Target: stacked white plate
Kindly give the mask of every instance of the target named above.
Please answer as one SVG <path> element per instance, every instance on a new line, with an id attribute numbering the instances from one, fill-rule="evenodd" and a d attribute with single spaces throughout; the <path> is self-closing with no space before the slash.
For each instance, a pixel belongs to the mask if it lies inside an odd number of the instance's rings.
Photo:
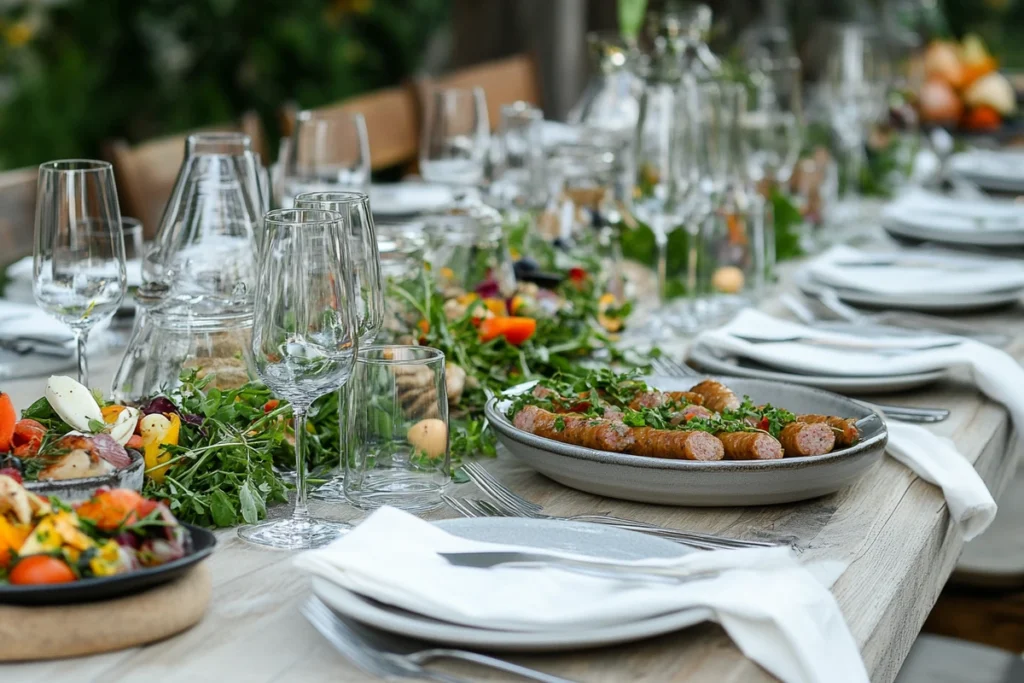
<path id="1" fill-rule="evenodd" d="M 1024 192 L 1024 153 L 1018 151 L 994 150 L 972 150 L 952 156 L 949 162 L 949 171 L 963 178 L 986 190 L 1001 192 Z"/>
<path id="2" fill-rule="evenodd" d="M 818 295 L 824 289 L 831 290 L 841 300 L 858 306 L 931 312 L 961 312 L 976 311 L 1017 302 L 1024 294 L 1024 261 L 939 250 L 895 250 L 872 252 L 839 245 L 805 265 L 795 276 L 796 285 L 807 294 Z"/>
<path id="3" fill-rule="evenodd" d="M 915 187 L 886 206 L 882 212 L 882 227 L 892 235 L 907 239 L 959 246 L 982 247 L 1024 247 L 1024 205 L 1009 200 L 992 198 L 972 199 L 950 197 Z"/>

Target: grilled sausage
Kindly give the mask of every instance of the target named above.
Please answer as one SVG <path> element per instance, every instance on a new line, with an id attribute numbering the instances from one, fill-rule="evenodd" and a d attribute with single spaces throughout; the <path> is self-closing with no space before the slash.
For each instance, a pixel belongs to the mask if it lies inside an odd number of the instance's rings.
<path id="1" fill-rule="evenodd" d="M 632 430 L 636 443 L 629 451 L 633 454 L 661 458 L 707 461 L 721 460 L 724 456 L 724 448 L 720 440 L 705 432 L 661 430 L 647 427 L 639 427 Z"/>
<path id="2" fill-rule="evenodd" d="M 780 433 L 779 441 L 782 445 L 786 457 L 818 456 L 831 452 L 835 444 L 835 435 L 831 427 L 824 423 L 810 423 L 797 421 L 787 424 Z"/>
<path id="3" fill-rule="evenodd" d="M 855 424 L 856 418 L 844 418 L 833 416 L 810 414 L 797 416 L 797 421 L 807 423 L 824 423 L 830 426 L 834 430 L 836 446 L 843 448 L 851 446 L 857 443 L 859 439 L 859 432 Z"/>
<path id="4" fill-rule="evenodd" d="M 625 452 L 634 446 L 635 439 L 629 427 L 622 423 L 570 414 L 556 414 L 534 406 L 525 406 L 514 418 L 513 422 L 517 428 L 550 439 L 594 449 L 616 452 Z"/>
<path id="5" fill-rule="evenodd" d="M 762 460 L 779 459 L 783 457 L 783 449 L 781 444 L 772 436 L 763 432 L 721 432 L 716 435 L 723 444 L 726 459 L 735 460 Z"/>
<path id="6" fill-rule="evenodd" d="M 741 400 L 733 391 L 719 382 L 712 380 L 706 380 L 691 388 L 691 391 L 703 397 L 703 405 L 713 411 L 720 413 L 741 407 Z"/>

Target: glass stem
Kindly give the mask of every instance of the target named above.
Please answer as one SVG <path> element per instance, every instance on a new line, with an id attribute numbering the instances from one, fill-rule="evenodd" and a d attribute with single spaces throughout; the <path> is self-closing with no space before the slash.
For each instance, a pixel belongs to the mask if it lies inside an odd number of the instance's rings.
<path id="1" fill-rule="evenodd" d="M 310 518 L 307 505 L 306 466 L 304 451 L 306 427 L 306 410 L 293 405 L 294 423 L 294 445 L 296 457 L 296 496 L 293 514 L 294 519 L 304 520 Z"/>
<path id="2" fill-rule="evenodd" d="M 668 303 L 667 280 L 667 267 L 668 237 L 664 220 L 657 220 L 653 226 L 656 246 L 656 269 L 658 298 L 660 306 L 664 306 Z"/>
<path id="3" fill-rule="evenodd" d="M 88 330 L 82 329 L 75 329 L 74 333 L 76 345 L 77 373 L 78 382 L 84 386 L 89 387 L 88 365 L 86 349 L 87 345 Z"/>

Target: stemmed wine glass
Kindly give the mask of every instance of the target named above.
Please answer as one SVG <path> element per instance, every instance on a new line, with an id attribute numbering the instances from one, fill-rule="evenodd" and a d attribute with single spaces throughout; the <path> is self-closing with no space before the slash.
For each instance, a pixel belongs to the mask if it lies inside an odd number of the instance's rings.
<path id="1" fill-rule="evenodd" d="M 88 160 L 63 160 L 44 163 L 39 168 L 36 206 L 33 266 L 33 295 L 40 308 L 68 325 L 75 336 L 79 383 L 89 386 L 86 347 L 88 334 L 97 324 L 110 319 L 120 306 L 126 291 L 126 262 L 121 220 L 112 166 L 107 162 Z"/>
<path id="2" fill-rule="evenodd" d="M 485 178 L 485 167 L 490 145 L 488 112 L 483 90 L 478 87 L 440 89 L 434 92 L 427 114 L 420 156 L 420 169 L 424 180 L 448 185 L 453 188 L 456 203 L 463 203 L 467 201 L 470 189 L 482 185 Z"/>
<path id="3" fill-rule="evenodd" d="M 324 546 L 350 527 L 345 524 L 313 518 L 308 513 L 304 451 L 307 410 L 317 398 L 342 388 L 349 381 L 354 365 L 359 337 L 351 298 L 345 226 L 347 218 L 340 213 L 316 209 L 281 209 L 268 212 L 264 219 L 265 233 L 261 243 L 251 349 L 256 372 L 274 393 L 292 404 L 296 461 L 296 501 L 292 517 L 239 528 L 239 536 L 248 542 L 284 549 L 300 549 Z"/>
<path id="4" fill-rule="evenodd" d="M 789 181 L 801 150 L 803 141 L 803 115 L 800 84 L 801 70 L 799 60 L 793 58 L 788 60 L 772 61 L 762 59 L 754 63 L 747 97 L 748 107 L 740 125 L 749 153 L 747 157 L 749 173 L 752 181 L 760 187 L 764 183 L 785 186 Z"/>
<path id="5" fill-rule="evenodd" d="M 334 190 L 369 191 L 371 167 L 368 132 L 364 116 L 359 113 L 339 111 L 303 111 L 298 114 L 293 135 L 289 139 L 282 162 L 278 202 L 282 206 L 290 206 L 297 195 L 307 192 Z"/>

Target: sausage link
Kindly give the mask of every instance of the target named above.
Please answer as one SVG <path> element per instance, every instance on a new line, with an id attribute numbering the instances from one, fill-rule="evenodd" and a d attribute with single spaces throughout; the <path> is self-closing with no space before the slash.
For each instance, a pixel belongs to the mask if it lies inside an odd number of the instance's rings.
<path id="1" fill-rule="evenodd" d="M 711 418 L 715 415 L 710 410 L 700 405 L 688 405 L 678 412 L 674 413 L 670 419 L 670 425 L 675 426 L 694 418 Z"/>
<path id="2" fill-rule="evenodd" d="M 735 460 L 762 460 L 779 459 L 783 457 L 783 449 L 779 441 L 770 435 L 763 432 L 721 432 L 716 435 L 723 444 L 726 459 Z"/>
<path id="3" fill-rule="evenodd" d="M 732 390 L 719 382 L 712 380 L 706 380 L 691 388 L 691 391 L 703 397 L 703 405 L 712 410 L 719 413 L 730 410 L 734 410 L 741 405 L 741 400 Z"/>
<path id="4" fill-rule="evenodd" d="M 839 417 L 814 414 L 796 416 L 797 421 L 807 423 L 824 423 L 830 426 L 834 430 L 835 436 L 835 441 L 837 446 L 843 448 L 851 446 L 857 443 L 860 437 L 855 418 L 843 418 Z"/>
<path id="5" fill-rule="evenodd" d="M 831 452 L 835 444 L 835 435 L 829 425 L 824 423 L 810 423 L 797 421 L 787 424 L 780 433 L 779 441 L 782 445 L 786 457 L 797 457 L 822 455 Z"/>
<path id="6" fill-rule="evenodd" d="M 629 450 L 632 454 L 661 458 L 709 461 L 721 460 L 724 456 L 724 448 L 720 440 L 705 432 L 660 430 L 647 427 L 639 427 L 632 430 L 636 444 Z"/>
<path id="7" fill-rule="evenodd" d="M 635 440 L 628 427 L 621 423 L 569 414 L 555 414 L 535 406 L 525 406 L 514 418 L 513 422 L 516 427 L 545 438 L 594 449 L 615 452 L 626 452 L 634 445 Z M 557 427 L 561 420 L 561 429 Z"/>

